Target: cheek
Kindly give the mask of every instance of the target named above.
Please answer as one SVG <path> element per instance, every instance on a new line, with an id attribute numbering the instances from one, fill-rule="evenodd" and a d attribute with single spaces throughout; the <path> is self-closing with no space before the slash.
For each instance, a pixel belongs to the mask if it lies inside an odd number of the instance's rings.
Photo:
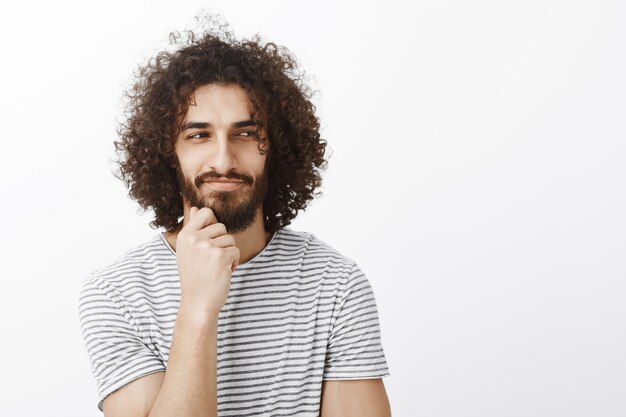
<path id="1" fill-rule="evenodd" d="M 253 172 L 257 175 L 262 173 L 266 165 L 267 159 L 267 155 L 261 155 L 256 147 L 248 151 L 243 155 L 240 164 L 248 170 Z"/>
<path id="2" fill-rule="evenodd" d="M 182 168 L 184 173 L 188 174 L 200 168 L 206 160 L 206 155 L 198 148 L 194 149 L 190 147 L 181 148 L 177 155 L 178 155 L 179 162 Z"/>
<path id="3" fill-rule="evenodd" d="M 261 176 L 264 172 L 267 173 L 269 159 L 265 157 L 264 157 L 257 159 L 257 164 L 256 169 L 257 175 Z"/>

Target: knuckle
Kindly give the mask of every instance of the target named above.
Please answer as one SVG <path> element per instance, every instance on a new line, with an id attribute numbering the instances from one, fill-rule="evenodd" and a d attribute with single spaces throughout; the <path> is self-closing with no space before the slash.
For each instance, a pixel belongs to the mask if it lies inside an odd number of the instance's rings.
<path id="1" fill-rule="evenodd" d="M 214 226 L 216 230 L 216 233 L 220 234 L 218 235 L 223 235 L 227 233 L 227 231 L 225 225 L 222 223 L 216 223 Z"/>

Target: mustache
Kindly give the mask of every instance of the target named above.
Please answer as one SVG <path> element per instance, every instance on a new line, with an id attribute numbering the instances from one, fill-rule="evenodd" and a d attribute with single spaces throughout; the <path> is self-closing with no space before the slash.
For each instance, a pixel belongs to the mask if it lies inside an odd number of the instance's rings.
<path id="1" fill-rule="evenodd" d="M 241 181 L 246 184 L 252 184 L 253 180 L 251 177 L 241 174 L 233 172 L 228 175 L 221 175 L 214 171 L 212 171 L 200 175 L 196 177 L 195 184 L 196 187 L 200 187 L 204 182 L 211 178 L 229 180 L 236 180 Z"/>

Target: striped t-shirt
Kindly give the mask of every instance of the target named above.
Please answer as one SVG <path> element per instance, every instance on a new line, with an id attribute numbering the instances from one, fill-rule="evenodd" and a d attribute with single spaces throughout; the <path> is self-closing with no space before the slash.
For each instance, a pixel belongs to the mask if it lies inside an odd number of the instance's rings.
<path id="1" fill-rule="evenodd" d="M 381 340 L 377 307 L 370 283 L 358 265 L 312 234 L 283 227 L 274 234 L 266 247 L 248 262 L 239 265 L 233 274 L 226 304 L 219 313 L 217 341 L 217 391 L 219 416 L 319 416 L 322 381 L 330 379 L 356 379 L 377 378 L 389 375 Z M 161 232 L 143 244 L 128 251 L 108 266 L 91 273 L 84 281 L 79 299 L 79 314 L 82 332 L 97 385 L 99 410 L 105 397 L 131 381 L 152 373 L 165 371 L 180 299 L 180 286 L 175 253 Z"/>

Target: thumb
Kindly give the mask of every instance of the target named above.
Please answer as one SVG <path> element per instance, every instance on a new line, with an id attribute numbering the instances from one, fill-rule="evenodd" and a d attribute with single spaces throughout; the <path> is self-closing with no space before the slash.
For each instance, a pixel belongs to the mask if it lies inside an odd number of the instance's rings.
<path id="1" fill-rule="evenodd" d="M 195 207 L 191 207 L 189 213 L 189 218 L 190 222 L 191 220 L 193 217 L 193 216 L 198 209 Z"/>

